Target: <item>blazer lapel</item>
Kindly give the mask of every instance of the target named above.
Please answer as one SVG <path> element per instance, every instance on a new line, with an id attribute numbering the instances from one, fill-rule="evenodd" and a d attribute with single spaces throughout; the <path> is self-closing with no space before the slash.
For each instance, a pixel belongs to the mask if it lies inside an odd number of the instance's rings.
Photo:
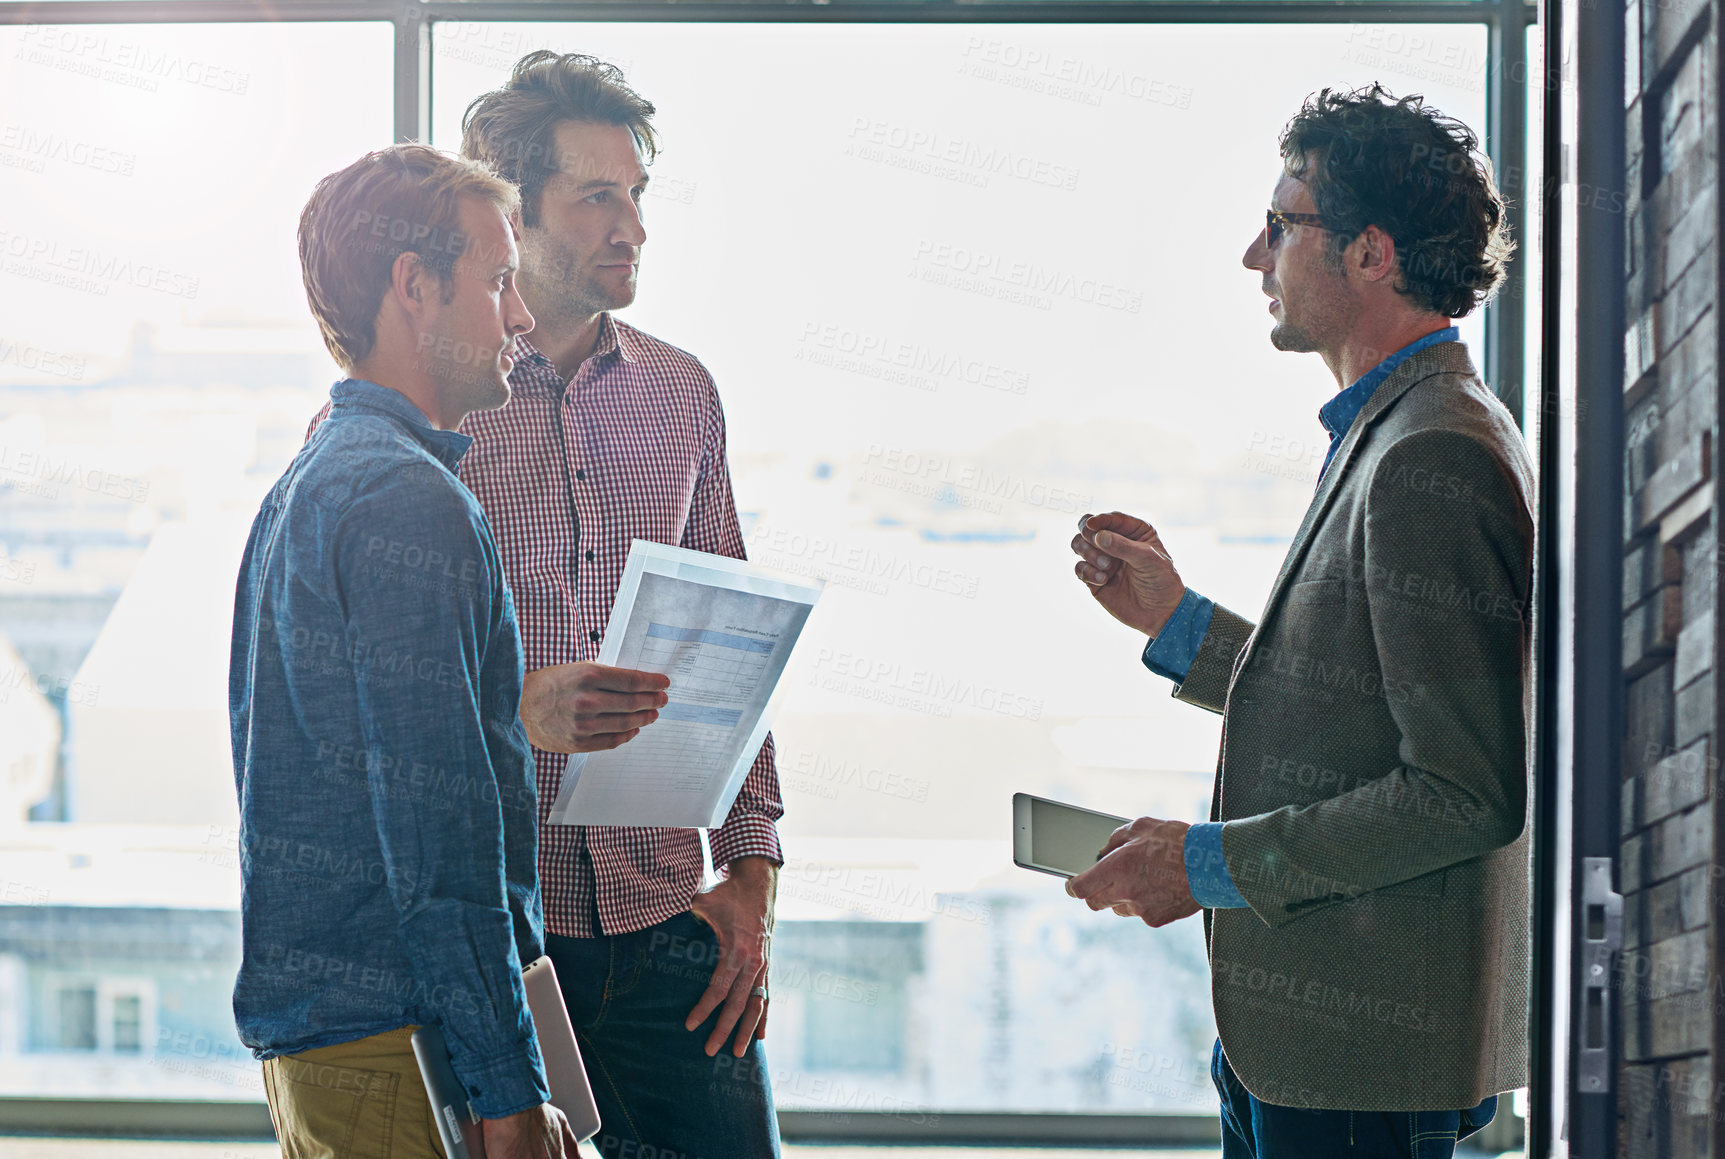
<path id="1" fill-rule="evenodd" d="M 1298 529 L 1265 604 L 1257 630 L 1253 632 L 1236 665 L 1236 673 L 1243 668 L 1257 640 L 1263 635 L 1263 628 L 1275 612 L 1284 589 L 1302 561 L 1310 540 L 1329 508 L 1366 432 L 1407 390 L 1424 379 L 1439 373 L 1476 374 L 1461 342 L 1446 342 L 1423 349 L 1403 361 L 1370 397 L 1343 438 Z"/>

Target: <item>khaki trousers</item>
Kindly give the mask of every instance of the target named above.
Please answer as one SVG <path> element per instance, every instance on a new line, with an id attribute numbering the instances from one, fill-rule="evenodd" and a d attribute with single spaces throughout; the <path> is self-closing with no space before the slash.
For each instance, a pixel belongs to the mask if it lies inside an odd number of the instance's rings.
<path id="1" fill-rule="evenodd" d="M 262 1065 L 265 1091 L 284 1159 L 446 1159 L 428 1098 L 409 1040 L 416 1027 L 409 1026 L 369 1037 L 265 1061 Z"/>

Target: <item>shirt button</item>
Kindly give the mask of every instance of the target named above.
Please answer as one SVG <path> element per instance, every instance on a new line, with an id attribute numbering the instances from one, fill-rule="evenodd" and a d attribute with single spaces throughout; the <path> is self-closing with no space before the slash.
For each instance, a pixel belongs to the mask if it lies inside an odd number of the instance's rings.
<path id="1" fill-rule="evenodd" d="M 586 476 L 584 469 L 576 469 L 575 476 L 577 480 L 584 480 Z"/>
<path id="2" fill-rule="evenodd" d="M 590 642 L 591 641 L 596 643 L 600 641 L 601 634 L 597 629 L 589 633 Z"/>
<path id="3" fill-rule="evenodd" d="M 585 559 L 588 561 L 594 561 L 596 557 L 595 551 L 590 550 L 585 551 Z"/>

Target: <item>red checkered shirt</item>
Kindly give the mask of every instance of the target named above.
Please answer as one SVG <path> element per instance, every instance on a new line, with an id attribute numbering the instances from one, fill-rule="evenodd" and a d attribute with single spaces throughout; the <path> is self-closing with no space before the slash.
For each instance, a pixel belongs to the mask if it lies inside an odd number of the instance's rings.
<path id="1" fill-rule="evenodd" d="M 460 477 L 479 498 L 499 543 L 506 578 L 515 603 L 528 670 L 597 657 L 631 541 L 636 538 L 744 559 L 745 555 L 726 458 L 724 415 L 714 383 L 698 359 L 606 315 L 594 351 L 566 385 L 553 364 L 522 338 L 509 380 L 513 397 L 502 409 L 471 413 L 459 428 L 476 440 L 460 462 Z M 703 861 L 697 829 L 562 826 L 547 821 L 568 757 L 535 749 L 540 823 L 539 864 L 547 929 L 559 935 L 581 937 L 637 931 L 685 911 L 701 882 Z M 770 734 L 724 824 L 710 835 L 713 863 L 721 869 L 740 856 L 758 855 L 782 862 L 775 822 L 784 813 Z"/>

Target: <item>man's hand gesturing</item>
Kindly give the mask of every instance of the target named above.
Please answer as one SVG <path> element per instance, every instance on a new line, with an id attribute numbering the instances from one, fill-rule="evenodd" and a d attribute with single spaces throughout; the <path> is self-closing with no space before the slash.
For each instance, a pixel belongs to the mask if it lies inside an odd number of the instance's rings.
<path id="1" fill-rule="evenodd" d="M 613 749 L 630 740 L 659 717 L 657 710 L 667 704 L 669 680 L 664 674 L 605 666 L 589 662 L 574 662 L 526 672 L 519 711 L 531 745 L 554 753 L 583 753 Z"/>
<path id="2" fill-rule="evenodd" d="M 1094 598 L 1115 618 L 1150 637 L 1159 634 L 1187 591 L 1155 529 L 1142 519 L 1118 512 L 1083 516 L 1071 545 L 1080 560 L 1074 567 L 1075 575 L 1089 587 Z"/>

